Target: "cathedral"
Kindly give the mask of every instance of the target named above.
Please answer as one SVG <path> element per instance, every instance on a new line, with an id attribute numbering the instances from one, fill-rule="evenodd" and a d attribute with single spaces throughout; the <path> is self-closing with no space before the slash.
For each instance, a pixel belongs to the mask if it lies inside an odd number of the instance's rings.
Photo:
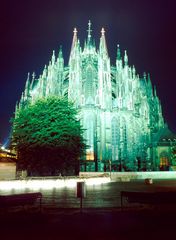
<path id="1" fill-rule="evenodd" d="M 18 108 L 29 102 L 34 103 L 37 99 L 52 96 L 66 96 L 69 100 L 74 102 L 76 108 L 80 110 L 79 116 L 84 130 L 84 137 L 88 146 L 86 153 L 80 164 L 81 171 L 109 171 L 107 170 L 119 171 L 152 170 L 155 164 L 153 157 L 153 142 L 156 136 L 164 127 L 164 121 L 160 101 L 156 93 L 155 87 L 152 87 L 150 76 L 145 74 L 141 77 L 137 73 L 134 66 L 129 66 L 128 61 L 128 56 L 126 51 L 122 54 L 118 44 L 117 47 L 116 63 L 112 66 L 108 52 L 104 28 L 102 27 L 98 49 L 92 36 L 91 22 L 89 21 L 88 25 L 87 36 L 83 47 L 80 43 L 76 27 L 73 32 L 73 39 L 68 64 L 64 64 L 64 59 L 61 47 L 57 56 L 54 51 L 48 66 L 45 66 L 41 75 L 37 77 L 33 74 L 28 76 L 25 87 Z"/>

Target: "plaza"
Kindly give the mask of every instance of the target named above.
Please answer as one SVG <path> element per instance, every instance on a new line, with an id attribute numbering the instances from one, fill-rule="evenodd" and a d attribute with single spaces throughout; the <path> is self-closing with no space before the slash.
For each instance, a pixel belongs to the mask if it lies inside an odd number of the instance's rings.
<path id="1" fill-rule="evenodd" d="M 76 198 L 75 193 L 75 188 L 68 188 L 52 189 L 43 191 L 43 201 L 42 212 L 40 212 L 35 208 L 31 208 L 25 209 L 21 208 L 12 210 L 0 217 L 0 224 L 1 236 L 5 239 L 36 239 L 91 239 L 159 239 L 164 239 L 173 236 L 175 227 L 175 214 L 176 210 L 175 205 L 171 206 L 142 206 L 138 205 L 132 206 L 127 206 L 122 212 L 120 205 L 120 191 L 176 191 L 176 179 L 171 179 L 169 180 L 155 180 L 152 185 L 146 185 L 143 180 L 138 180 L 127 182 L 111 182 L 94 186 L 87 186 L 86 197 L 83 201 L 83 210 L 81 214 L 79 207 L 79 199 Z"/>

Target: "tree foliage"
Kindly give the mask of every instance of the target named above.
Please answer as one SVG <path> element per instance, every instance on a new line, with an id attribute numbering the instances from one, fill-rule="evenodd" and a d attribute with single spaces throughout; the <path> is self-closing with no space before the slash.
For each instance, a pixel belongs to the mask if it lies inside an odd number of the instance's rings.
<path id="1" fill-rule="evenodd" d="M 22 108 L 17 112 L 16 117 L 12 119 L 13 131 L 12 141 L 15 145 L 18 152 L 18 163 L 19 169 L 27 169 L 29 173 L 35 173 L 41 175 L 61 173 L 66 174 L 73 173 L 73 169 L 78 168 L 79 160 L 84 151 L 85 147 L 82 135 L 82 129 L 79 121 L 77 117 L 78 112 L 74 107 L 72 103 L 68 102 L 68 100 L 64 98 L 49 97 L 49 98 L 38 100 L 35 104 L 31 104 L 24 108 Z"/>

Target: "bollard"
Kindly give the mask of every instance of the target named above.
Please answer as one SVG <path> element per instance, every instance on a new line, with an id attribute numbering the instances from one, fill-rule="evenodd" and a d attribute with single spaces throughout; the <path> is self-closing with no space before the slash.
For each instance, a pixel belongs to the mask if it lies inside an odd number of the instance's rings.
<path id="1" fill-rule="evenodd" d="M 146 178 L 145 180 L 145 184 L 149 184 L 147 185 L 153 184 L 153 179 L 151 178 Z"/>
<path id="2" fill-rule="evenodd" d="M 76 192 L 77 198 L 80 198 L 80 212 L 82 212 L 82 199 L 86 197 L 86 189 L 85 182 L 77 182 L 77 191 Z"/>

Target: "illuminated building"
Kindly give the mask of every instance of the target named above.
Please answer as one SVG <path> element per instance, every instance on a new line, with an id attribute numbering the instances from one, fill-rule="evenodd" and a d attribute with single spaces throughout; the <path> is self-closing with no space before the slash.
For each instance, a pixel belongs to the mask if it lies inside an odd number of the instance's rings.
<path id="1" fill-rule="evenodd" d="M 15 179 L 16 175 L 16 159 L 17 159 L 16 155 L 9 150 L 5 149 L 4 147 L 0 147 L 0 180 L 11 179 Z"/>
<path id="2" fill-rule="evenodd" d="M 14 159 L 12 158 L 17 159 L 17 157 L 15 153 L 8 149 L 3 148 L 5 147 L 0 147 L 0 158 L 10 158 Z"/>
<path id="3" fill-rule="evenodd" d="M 136 72 L 135 67 L 129 67 L 127 51 L 122 55 L 118 44 L 117 49 L 117 54 L 115 66 L 111 65 L 106 43 L 105 31 L 102 27 L 98 50 L 92 37 L 91 24 L 89 20 L 87 33 L 88 34 L 83 48 L 81 47 L 76 27 L 73 32 L 73 38 L 68 65 L 64 65 L 64 60 L 61 47 L 57 58 L 54 51 L 49 65 L 44 67 L 42 74 L 38 77 L 33 74 L 31 80 L 29 74 L 26 82 L 26 86 L 17 109 L 27 105 L 30 102 L 34 103 L 37 99 L 52 96 L 67 96 L 69 100 L 73 101 L 76 108 L 80 109 L 80 117 L 84 130 L 85 128 L 84 136 L 87 142 L 88 147 L 85 159 L 82 163 L 81 169 L 89 171 L 96 170 L 103 171 L 108 169 L 110 164 L 113 170 L 135 170 L 152 168 L 153 160 L 153 150 L 152 146 L 153 140 L 160 130 L 164 128 L 164 123 L 160 101 L 157 96 L 156 89 L 152 87 L 150 76 L 145 74 L 141 78 Z"/>

